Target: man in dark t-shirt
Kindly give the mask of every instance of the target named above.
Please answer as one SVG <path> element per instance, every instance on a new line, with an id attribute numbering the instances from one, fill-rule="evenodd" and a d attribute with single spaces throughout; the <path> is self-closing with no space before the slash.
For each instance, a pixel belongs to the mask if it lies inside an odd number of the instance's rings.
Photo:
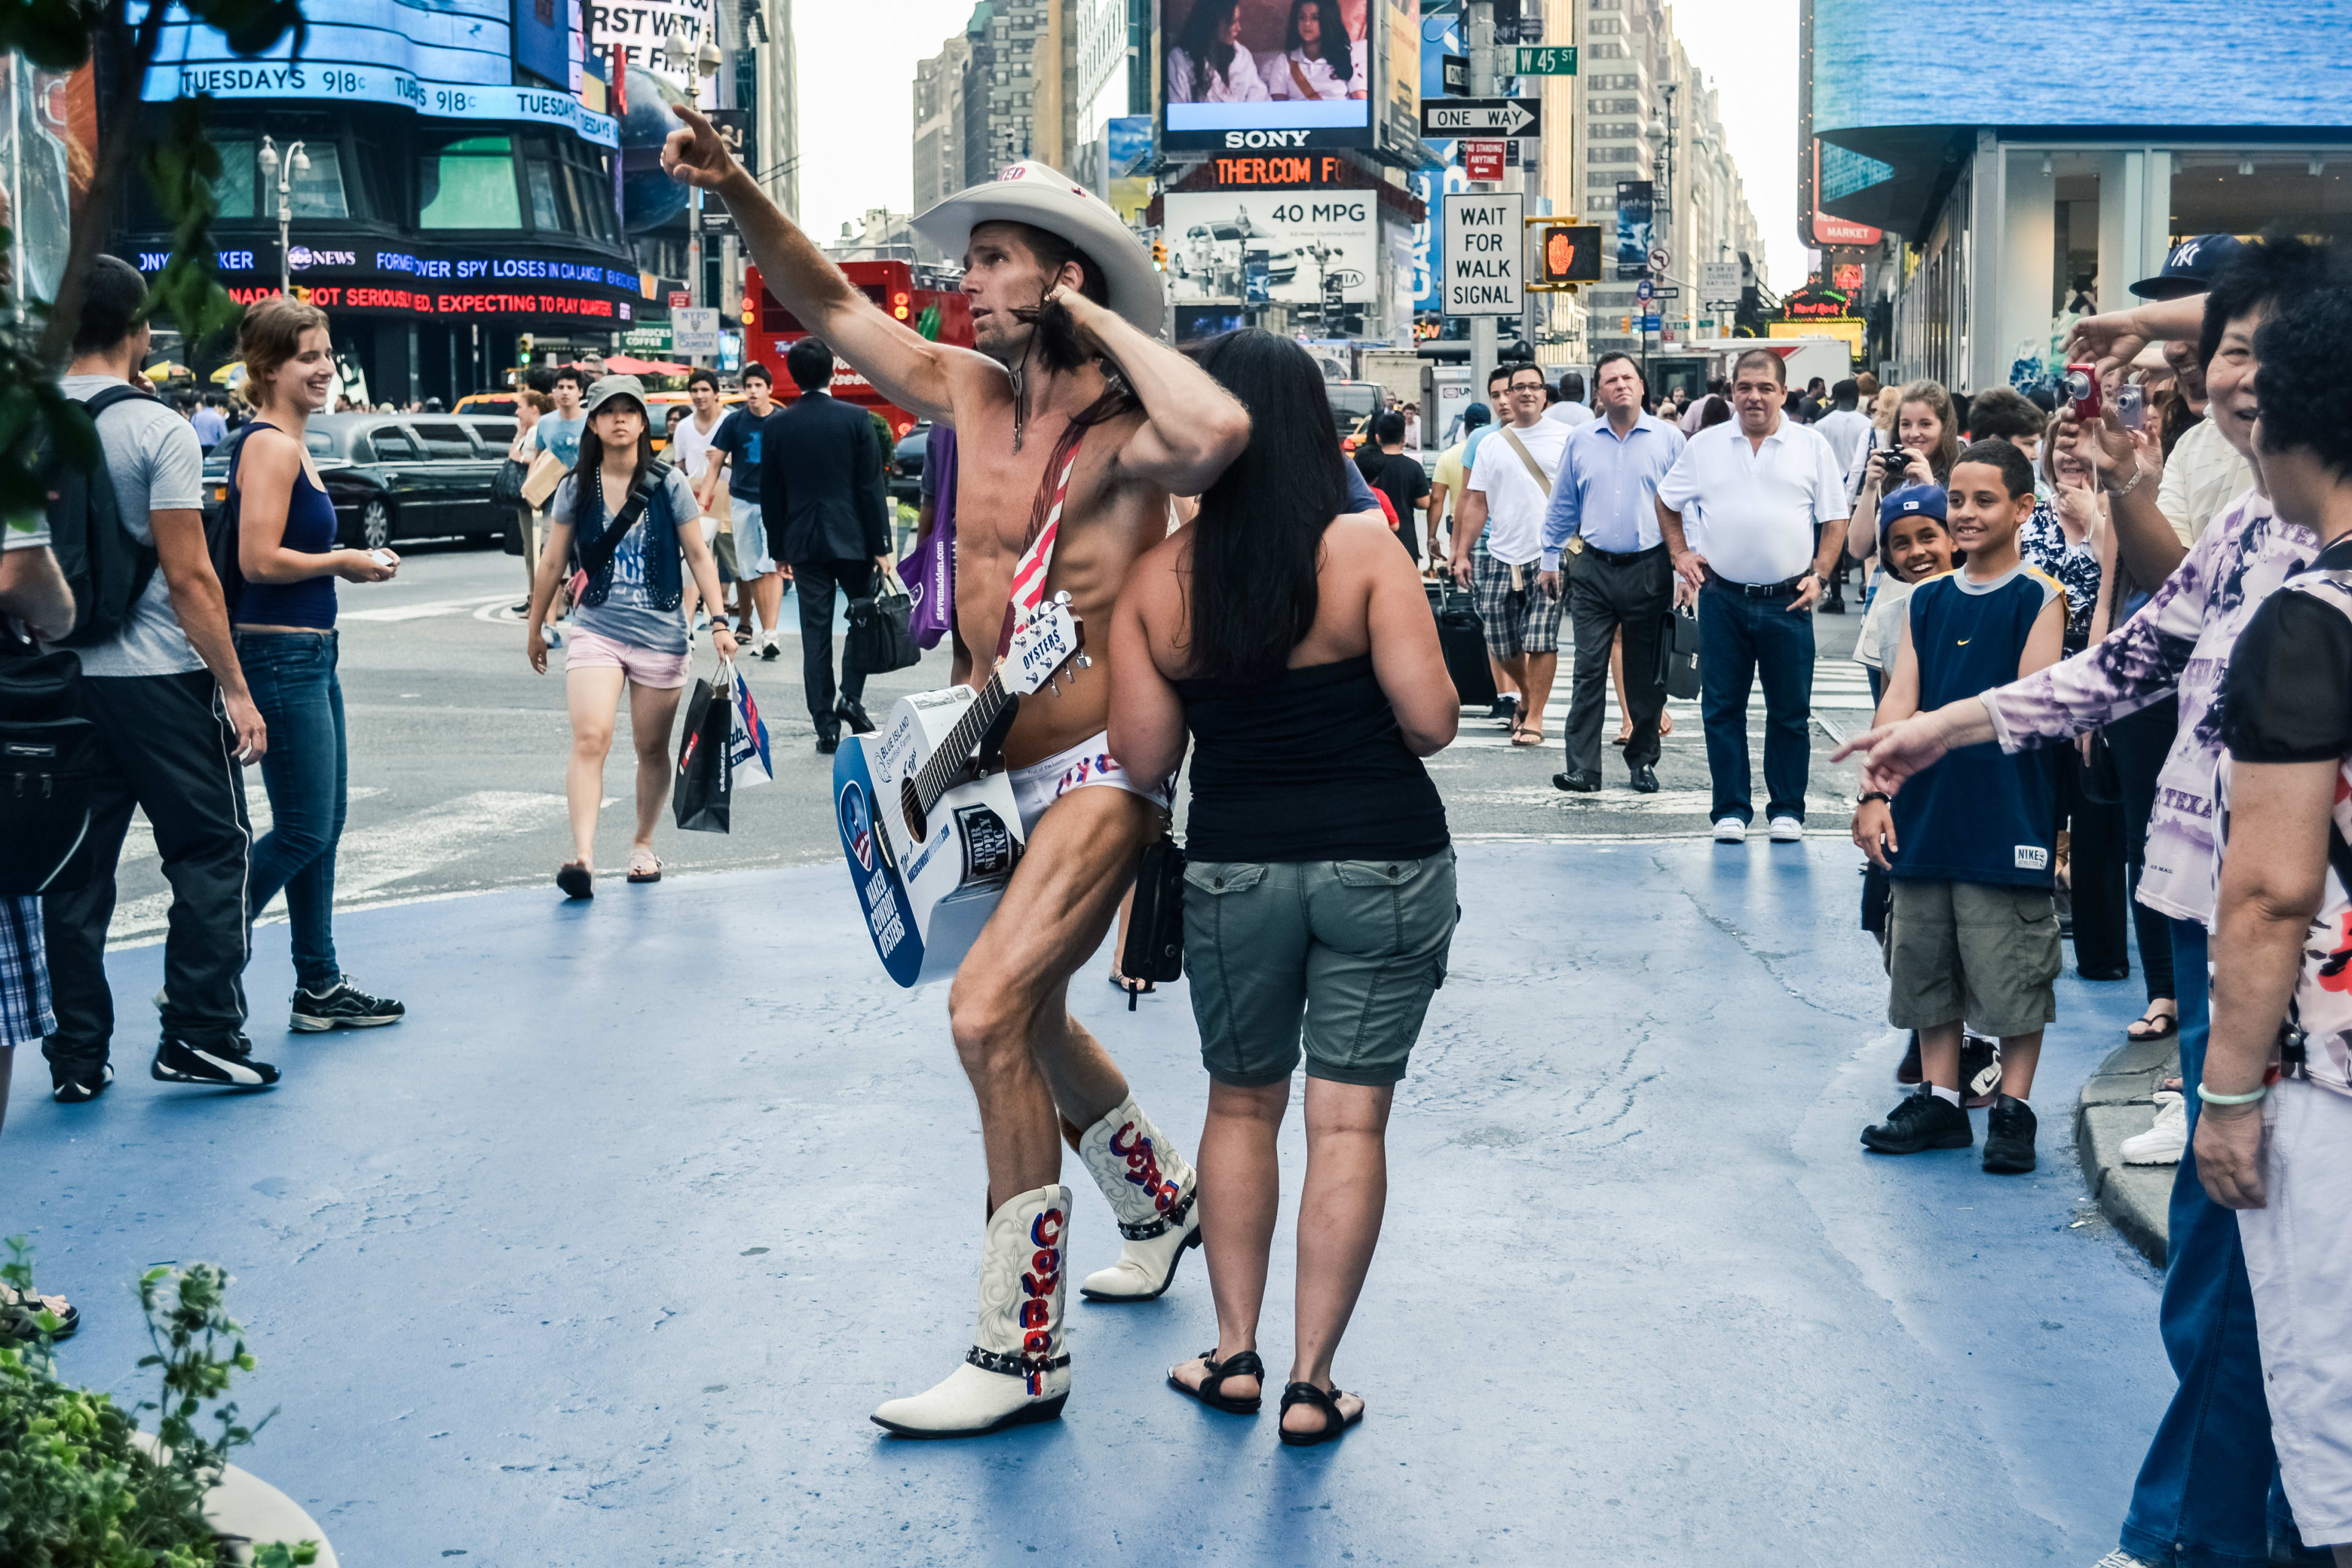
<path id="1" fill-rule="evenodd" d="M 1394 410 L 1381 415 L 1373 423 L 1372 431 L 1376 446 L 1357 452 L 1357 466 L 1370 486 L 1385 493 L 1396 511 L 1399 540 L 1416 561 L 1421 559 L 1415 519 L 1432 486 L 1419 458 L 1403 452 L 1406 416 Z"/>

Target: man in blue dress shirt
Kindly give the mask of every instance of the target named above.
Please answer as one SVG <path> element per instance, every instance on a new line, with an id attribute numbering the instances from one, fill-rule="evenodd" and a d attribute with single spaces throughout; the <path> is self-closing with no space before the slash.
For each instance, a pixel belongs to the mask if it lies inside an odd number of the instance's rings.
<path id="1" fill-rule="evenodd" d="M 1540 586 L 1556 595 L 1559 590 L 1563 552 L 1570 555 L 1569 605 L 1576 657 L 1566 735 L 1566 769 L 1552 780 L 1563 791 L 1590 794 L 1601 788 L 1601 734 L 1612 642 L 1622 629 L 1625 700 L 1632 735 L 1624 749 L 1632 789 L 1645 794 L 1657 792 L 1658 731 L 1664 698 L 1659 637 L 1671 606 L 1673 572 L 1654 504 L 1658 484 L 1685 447 L 1685 438 L 1672 425 L 1642 410 L 1646 389 L 1637 363 L 1627 354 L 1612 353 L 1598 362 L 1594 377 L 1605 416 L 1577 426 L 1567 443 L 1543 527 Z"/>

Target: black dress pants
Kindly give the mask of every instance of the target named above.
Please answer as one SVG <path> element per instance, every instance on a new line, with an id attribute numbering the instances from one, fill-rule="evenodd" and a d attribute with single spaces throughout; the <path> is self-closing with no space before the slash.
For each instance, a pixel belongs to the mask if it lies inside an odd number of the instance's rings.
<path id="1" fill-rule="evenodd" d="M 2177 999 L 2177 982 L 2172 961 L 2171 923 L 2168 917 L 2137 899 L 2158 776 L 2179 727 L 2177 699 L 2168 698 L 2105 727 L 2120 780 L 2126 836 L 2126 879 L 2131 914 L 2140 951 L 2147 999 Z M 2202 975 L 2191 982 L 2202 985 Z"/>
<path id="2" fill-rule="evenodd" d="M 810 713 L 820 730 L 836 721 L 833 639 L 834 595 L 837 586 L 846 600 L 868 596 L 874 592 L 875 565 L 870 559 L 800 561 L 792 563 L 794 590 L 799 605 L 805 695 Z M 854 703 L 861 700 L 866 680 L 865 672 L 845 670 L 840 684 L 840 696 Z"/>
<path id="3" fill-rule="evenodd" d="M 201 1048 L 233 1047 L 247 1016 L 241 978 L 247 956 L 247 888 L 250 837 L 243 776 L 219 689 L 208 671 L 163 676 L 83 678 L 82 711 L 97 727 L 109 766 L 95 783 L 91 834 L 97 868 L 89 884 L 43 898 L 57 1032 L 43 1042 L 55 1081 L 89 1081 L 107 1061 L 115 1016 L 102 956 L 116 897 L 116 867 L 134 806 L 146 815 L 172 890 L 164 956 L 163 1033 Z"/>
<path id="4" fill-rule="evenodd" d="M 1575 653 L 1565 745 L 1568 771 L 1597 773 L 1601 764 L 1604 700 L 1609 685 L 1612 645 L 1622 627 L 1626 716 L 1633 731 L 1623 754 L 1629 768 L 1654 765 L 1660 755 L 1658 728 L 1665 696 L 1659 651 L 1661 627 L 1671 608 L 1672 566 L 1663 544 L 1649 552 L 1608 557 L 1590 549 L 1563 560 Z"/>
<path id="5" fill-rule="evenodd" d="M 2126 828 L 2123 806 L 2089 801 L 2083 790 L 2084 765 L 2079 750 L 2071 742 L 2059 747 L 2058 798 L 2061 816 L 2070 826 L 2070 866 L 2076 970 L 2086 975 L 2127 976 L 2129 970 L 2126 923 Z"/>

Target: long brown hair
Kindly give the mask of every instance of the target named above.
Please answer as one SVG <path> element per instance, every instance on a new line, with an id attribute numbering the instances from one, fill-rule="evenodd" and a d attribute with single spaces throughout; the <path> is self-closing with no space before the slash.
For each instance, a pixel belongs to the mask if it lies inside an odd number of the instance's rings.
<path id="1" fill-rule="evenodd" d="M 1899 395 L 1893 432 L 1896 445 L 1900 445 L 1901 407 L 1915 403 L 1926 405 L 1940 422 L 1940 439 L 1937 449 L 1928 456 L 1931 468 L 1939 480 L 1947 479 L 1961 450 L 1957 411 L 1950 395 L 1941 384 L 1931 379 L 1921 379 L 1905 385 Z"/>
<path id="2" fill-rule="evenodd" d="M 607 518 L 618 512 L 620 498 L 601 496 L 604 447 L 595 431 L 593 415 L 583 425 L 578 458 L 572 469 L 574 479 L 572 512 L 566 522 L 576 528 L 589 485 L 581 476 L 593 476 Z M 633 396 L 626 399 L 636 405 L 641 416 L 641 432 L 627 489 L 632 489 L 656 462 L 650 414 L 644 405 Z M 597 411 L 611 406 L 609 402 Z"/>

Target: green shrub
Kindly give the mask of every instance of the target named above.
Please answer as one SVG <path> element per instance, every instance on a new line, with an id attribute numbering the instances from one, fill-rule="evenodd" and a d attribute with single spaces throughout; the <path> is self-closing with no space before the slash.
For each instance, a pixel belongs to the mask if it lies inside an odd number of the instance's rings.
<path id="1" fill-rule="evenodd" d="M 203 1517 L 202 1504 L 236 1448 L 250 1443 L 257 1428 L 239 1425 L 236 1405 L 225 1400 L 232 1376 L 256 1365 L 225 1305 L 226 1272 L 209 1263 L 147 1270 L 138 1287 L 154 1351 L 138 1364 L 162 1369 L 162 1397 L 125 1412 L 108 1394 L 74 1386 L 58 1378 L 47 1339 L 61 1324 L 35 1300 L 30 1255 L 21 1237 L 8 1240 L 12 1259 L 0 1273 L 27 1307 L 5 1308 L 0 1321 L 0 1562 L 26 1568 L 221 1568 L 234 1558 Z M 316 1542 L 257 1547 L 257 1568 L 293 1568 L 317 1561 Z M 157 1449 L 137 1445 L 138 1411 L 158 1412 Z M 35 1331 L 28 1345 L 9 1331 L 28 1321 Z M 205 1436 L 199 1421 L 217 1426 L 217 1436 Z"/>

